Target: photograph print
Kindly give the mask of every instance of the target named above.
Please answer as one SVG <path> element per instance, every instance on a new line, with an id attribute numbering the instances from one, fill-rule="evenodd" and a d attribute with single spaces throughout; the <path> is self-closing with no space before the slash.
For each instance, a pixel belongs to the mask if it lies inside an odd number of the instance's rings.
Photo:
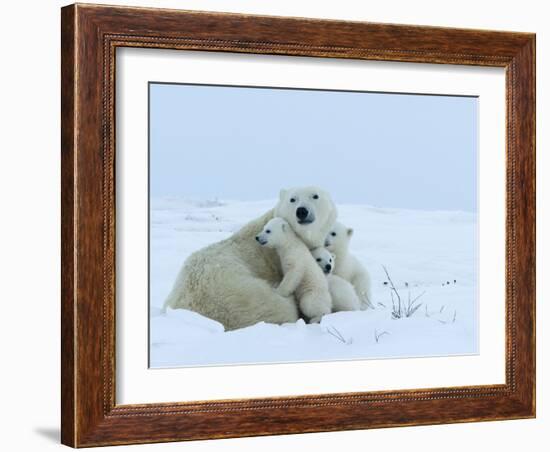
<path id="1" fill-rule="evenodd" d="M 468 96 L 149 82 L 149 367 L 155 368 L 478 355 L 478 97 Z"/>

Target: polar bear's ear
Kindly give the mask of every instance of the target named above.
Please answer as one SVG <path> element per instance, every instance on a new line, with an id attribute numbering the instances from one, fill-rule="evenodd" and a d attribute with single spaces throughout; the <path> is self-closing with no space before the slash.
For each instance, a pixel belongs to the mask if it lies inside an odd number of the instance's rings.
<path id="1" fill-rule="evenodd" d="M 348 227 L 347 232 L 348 237 L 351 237 L 352 236 L 354 231 L 353 228 L 349 228 Z"/>
<path id="2" fill-rule="evenodd" d="M 280 200 L 283 200 L 285 197 L 287 193 L 287 190 L 285 189 L 281 189 L 279 194 Z"/>

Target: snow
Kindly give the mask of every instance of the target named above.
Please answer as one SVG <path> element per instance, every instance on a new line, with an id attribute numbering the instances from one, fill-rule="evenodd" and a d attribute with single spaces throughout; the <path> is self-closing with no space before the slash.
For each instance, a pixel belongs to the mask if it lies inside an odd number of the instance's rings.
<path id="1" fill-rule="evenodd" d="M 200 248 L 228 237 L 246 223 L 264 213 L 275 205 L 275 200 L 255 202 L 183 199 L 179 198 L 151 198 L 150 251 L 150 367 L 169 367 L 311 361 L 465 355 L 478 353 L 477 258 L 477 222 L 475 213 L 455 211 L 427 211 L 379 208 L 362 205 L 338 205 L 339 221 L 355 229 L 350 248 L 371 273 L 375 310 L 335 313 L 325 316 L 319 324 L 305 324 L 303 320 L 283 325 L 260 323 L 240 330 L 225 332 L 223 325 L 194 312 L 178 309 L 161 314 L 161 307 L 186 257 Z M 404 304 L 420 296 L 414 304 L 422 304 L 410 317 L 392 318 L 391 286 L 384 272 L 385 266 Z"/>

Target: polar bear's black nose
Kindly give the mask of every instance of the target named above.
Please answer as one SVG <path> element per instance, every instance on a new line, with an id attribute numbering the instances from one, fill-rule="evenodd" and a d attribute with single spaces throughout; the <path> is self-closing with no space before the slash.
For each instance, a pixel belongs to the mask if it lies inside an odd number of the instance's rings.
<path id="1" fill-rule="evenodd" d="M 307 209 L 303 207 L 299 207 L 296 211 L 296 217 L 297 215 L 298 219 L 303 220 L 307 218 L 309 213 Z"/>
<path id="2" fill-rule="evenodd" d="M 259 242 L 259 236 L 257 236 L 256 235 L 255 240 Z"/>
<path id="3" fill-rule="evenodd" d="M 326 264 L 325 267 L 326 271 L 329 272 L 330 272 L 332 268 L 330 264 Z"/>

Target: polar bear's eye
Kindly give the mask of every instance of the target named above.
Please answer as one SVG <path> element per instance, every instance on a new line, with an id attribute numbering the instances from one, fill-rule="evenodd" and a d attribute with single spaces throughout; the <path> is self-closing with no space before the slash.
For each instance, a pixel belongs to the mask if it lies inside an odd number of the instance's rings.
<path id="1" fill-rule="evenodd" d="M 266 233 L 269 234 L 271 233 L 271 230 L 267 229 L 269 230 L 266 230 Z"/>
<path id="2" fill-rule="evenodd" d="M 313 199 L 317 200 L 318 198 L 319 200 L 319 195 L 315 194 L 313 195 Z"/>
<path id="3" fill-rule="evenodd" d="M 321 262 L 321 259 L 319 258 L 316 259 L 317 262 Z"/>
<path id="4" fill-rule="evenodd" d="M 295 201 L 297 200 L 293 197 L 294 198 L 290 198 L 290 202 L 293 203 L 297 202 Z"/>
<path id="5" fill-rule="evenodd" d="M 335 237 L 336 236 L 336 232 L 331 232 L 331 236 Z"/>

